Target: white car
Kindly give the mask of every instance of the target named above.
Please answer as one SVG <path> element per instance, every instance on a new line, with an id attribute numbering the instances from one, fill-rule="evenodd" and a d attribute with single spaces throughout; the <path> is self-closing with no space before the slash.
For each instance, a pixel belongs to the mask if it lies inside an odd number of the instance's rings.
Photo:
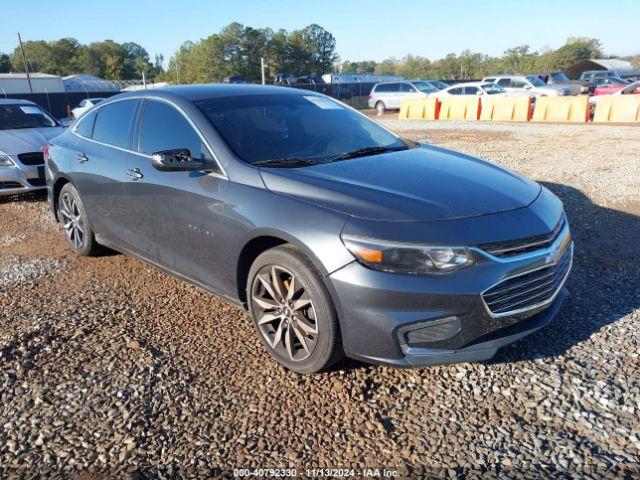
<path id="1" fill-rule="evenodd" d="M 43 150 L 49 140 L 63 133 L 64 127 L 47 112 L 33 102 L 25 100 L 0 99 L 0 196 L 30 192 L 46 188 L 44 159 Z"/>
<path id="2" fill-rule="evenodd" d="M 508 92 L 523 92 L 535 97 L 544 96 L 563 96 L 571 94 L 571 87 L 564 85 L 547 85 L 535 75 L 496 75 L 483 78 L 482 82 L 490 82 L 501 86 Z"/>
<path id="3" fill-rule="evenodd" d="M 82 100 L 76 108 L 72 109 L 71 113 L 74 119 L 78 118 L 88 110 L 102 101 L 105 98 L 88 98 Z"/>
<path id="4" fill-rule="evenodd" d="M 368 102 L 369 108 L 375 108 L 378 115 L 382 115 L 386 110 L 395 110 L 400 109 L 402 100 L 406 99 L 427 97 L 431 93 L 438 92 L 437 88 L 428 81 L 417 80 L 415 81 L 408 81 L 386 82 L 375 84 L 369 96 Z"/>
<path id="5" fill-rule="evenodd" d="M 484 82 L 468 82 L 456 84 L 442 90 L 429 94 L 429 97 L 442 98 L 453 95 L 480 96 L 481 101 L 490 96 L 507 96 L 511 97 L 516 96 L 526 96 L 531 98 L 531 94 L 518 91 L 513 91 L 509 92 L 500 86 L 494 83 Z"/>

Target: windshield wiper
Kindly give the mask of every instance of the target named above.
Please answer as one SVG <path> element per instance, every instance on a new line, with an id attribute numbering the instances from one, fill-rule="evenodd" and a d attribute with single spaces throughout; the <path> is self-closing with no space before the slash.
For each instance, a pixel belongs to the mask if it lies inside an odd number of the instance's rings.
<path id="1" fill-rule="evenodd" d="M 257 161 L 252 163 L 255 166 L 278 167 L 294 167 L 309 166 L 317 164 L 310 160 L 298 157 L 283 157 L 281 158 L 276 158 Z"/>
<path id="2" fill-rule="evenodd" d="M 358 149 L 341 154 L 329 160 L 327 163 L 349 159 L 354 158 L 367 156 L 379 154 L 391 151 L 399 151 L 408 149 L 408 146 L 397 146 L 393 147 L 389 146 L 376 146 L 374 147 L 367 147 Z"/>

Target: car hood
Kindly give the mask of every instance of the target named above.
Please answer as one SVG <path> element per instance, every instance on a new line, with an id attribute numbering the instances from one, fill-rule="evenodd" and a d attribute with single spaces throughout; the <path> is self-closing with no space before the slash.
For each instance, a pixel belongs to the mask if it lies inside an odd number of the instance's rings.
<path id="1" fill-rule="evenodd" d="M 28 152 L 41 151 L 45 146 L 49 140 L 63 133 L 65 127 L 46 127 L 42 128 L 16 129 L 4 130 L 0 130 L 0 151 L 10 155 Z"/>
<path id="2" fill-rule="evenodd" d="M 462 154 L 431 146 L 424 145 L 418 148 L 308 167 L 280 169 L 272 168 L 260 168 L 265 187 L 273 192 L 355 217 L 373 220 L 407 222 L 452 220 L 479 216 L 522 208 L 531 204 L 540 193 L 540 186 L 536 183 L 490 163 Z"/>

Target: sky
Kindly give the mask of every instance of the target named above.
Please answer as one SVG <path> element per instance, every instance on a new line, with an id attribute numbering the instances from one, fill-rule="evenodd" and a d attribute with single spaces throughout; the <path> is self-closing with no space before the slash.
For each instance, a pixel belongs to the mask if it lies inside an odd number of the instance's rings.
<path id="1" fill-rule="evenodd" d="M 401 58 L 408 54 L 421 55 L 433 60 L 467 49 L 492 55 L 499 55 L 508 48 L 528 43 L 533 50 L 561 47 L 569 36 L 581 36 L 601 39 L 606 54 L 627 55 L 640 53 L 640 46 L 635 41 L 640 15 L 640 0 L 538 0 L 534 2 L 496 0 L 468 1 L 352 0 L 235 0 L 192 0 L 184 1 L 116 0 L 102 1 L 0 0 L 0 9 L 3 13 L 0 31 L 0 52 L 11 53 L 17 45 L 17 32 L 21 33 L 23 40 L 54 40 L 64 37 L 74 37 L 82 43 L 111 39 L 118 42 L 132 41 L 143 46 L 153 59 L 155 54 L 163 54 L 166 62 L 185 40 L 196 41 L 218 31 L 233 20 L 256 28 L 265 27 L 294 30 L 316 22 L 336 36 L 338 54 L 342 60 L 382 60 L 389 57 Z"/>

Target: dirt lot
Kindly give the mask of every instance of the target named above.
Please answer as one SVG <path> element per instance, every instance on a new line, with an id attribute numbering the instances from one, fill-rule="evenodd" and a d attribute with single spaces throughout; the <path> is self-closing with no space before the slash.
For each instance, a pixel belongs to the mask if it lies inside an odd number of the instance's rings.
<path id="1" fill-rule="evenodd" d="M 491 362 L 402 370 L 346 362 L 327 373 L 304 377 L 282 370 L 263 352 L 246 312 L 124 255 L 78 258 L 70 253 L 42 198 L 21 198 L 0 202 L 0 477 L 142 478 L 207 477 L 235 468 L 270 467 L 375 467 L 400 468 L 414 476 L 423 473 L 448 476 L 487 469 L 509 476 L 521 475 L 537 478 L 542 472 L 614 478 L 623 470 L 639 472 L 640 438 L 640 128 L 626 127 L 401 122 L 385 116 L 382 122 L 402 134 L 490 159 L 544 183 L 565 202 L 576 244 L 575 267 L 568 284 L 571 294 L 553 325 L 502 351 Z"/>

